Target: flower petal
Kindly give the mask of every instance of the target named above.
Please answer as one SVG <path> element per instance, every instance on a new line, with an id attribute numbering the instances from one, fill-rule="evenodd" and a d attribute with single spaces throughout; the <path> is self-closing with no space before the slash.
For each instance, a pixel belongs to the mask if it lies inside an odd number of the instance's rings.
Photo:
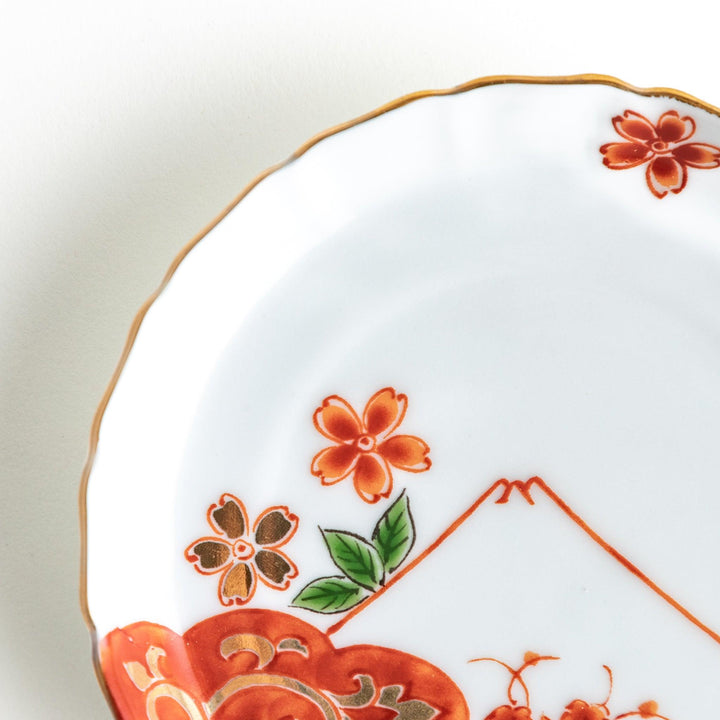
<path id="1" fill-rule="evenodd" d="M 254 527 L 256 544 L 263 546 L 281 546 L 288 542 L 296 532 L 298 525 L 298 517 L 290 512 L 286 506 L 275 506 L 265 510 L 257 519 Z"/>
<path id="2" fill-rule="evenodd" d="M 396 429 L 402 421 L 405 415 L 407 407 L 407 396 L 403 394 L 397 394 L 394 388 L 389 387 L 376 392 L 369 400 L 364 410 L 363 419 L 365 431 L 370 435 L 380 438 L 384 438 Z"/>
<path id="3" fill-rule="evenodd" d="M 255 573 L 253 567 L 247 563 L 242 562 L 233 565 L 224 574 L 220 580 L 219 589 L 219 597 L 222 604 L 228 606 L 235 604 L 242 605 L 250 601 L 255 592 L 257 583 Z"/>
<path id="4" fill-rule="evenodd" d="M 672 157 L 668 156 L 661 156 L 652 160 L 647 169 L 646 176 L 648 186 L 655 196 L 659 198 L 663 198 L 671 191 L 678 194 L 685 186 L 687 181 L 687 171 L 684 165 Z"/>
<path id="5" fill-rule="evenodd" d="M 657 133 L 655 128 L 651 122 L 644 116 L 630 110 L 626 110 L 622 116 L 617 116 L 613 118 L 612 122 L 616 132 L 628 140 L 633 141 L 647 142 L 657 139 Z"/>
<path id="6" fill-rule="evenodd" d="M 673 110 L 665 113 L 659 118 L 657 126 L 657 134 L 664 142 L 678 142 L 686 139 L 693 135 L 696 127 L 693 119 L 688 116 L 681 118 L 677 112 Z"/>
<path id="7" fill-rule="evenodd" d="M 249 526 L 247 512 L 244 505 L 238 498 L 231 494 L 226 493 L 221 496 L 218 504 L 212 504 L 208 510 L 208 522 L 218 534 L 223 535 L 232 540 L 236 539 L 244 535 L 247 531 Z"/>
<path id="8" fill-rule="evenodd" d="M 362 426 L 359 418 L 351 406 L 341 397 L 334 395 L 324 399 L 321 406 L 316 409 L 313 418 L 316 429 L 327 438 L 337 442 L 350 442 L 362 434 Z"/>
<path id="9" fill-rule="evenodd" d="M 298 576 L 298 569 L 285 554 L 277 551 L 264 549 L 257 552 L 254 559 L 259 575 L 260 580 L 266 585 L 274 589 L 285 590 L 290 586 L 291 580 Z"/>
<path id="10" fill-rule="evenodd" d="M 357 462 L 354 475 L 354 485 L 358 494 L 366 503 L 377 503 L 381 497 L 389 497 L 392 490 L 392 475 L 387 462 L 379 454 L 369 453 L 360 456 Z"/>
<path id="11" fill-rule="evenodd" d="M 708 169 L 720 166 L 720 148 L 709 144 L 701 143 L 686 143 L 675 148 L 672 153 L 677 160 L 686 165 L 695 168 Z"/>
<path id="12" fill-rule="evenodd" d="M 600 148 L 600 152 L 604 155 L 603 164 L 612 169 L 624 169 L 634 167 L 642 164 L 650 159 L 654 154 L 649 148 L 642 144 L 634 143 L 609 143 L 604 145 Z"/>
<path id="13" fill-rule="evenodd" d="M 218 572 L 226 566 L 231 557 L 231 546 L 223 540 L 213 537 L 204 537 L 195 541 L 185 549 L 185 557 L 189 562 L 194 564 L 196 570 L 203 574 L 213 574 Z"/>
<path id="14" fill-rule="evenodd" d="M 388 439 L 378 447 L 378 451 L 382 457 L 394 466 L 400 469 L 412 472 L 422 472 L 428 470 L 431 466 L 431 460 L 427 456 L 430 451 L 429 446 L 420 438 L 408 435 L 398 435 Z"/>
<path id="15" fill-rule="evenodd" d="M 354 468 L 360 453 L 354 445 L 339 445 L 327 448 L 319 452 L 313 459 L 311 466 L 311 471 L 313 475 L 320 478 L 323 485 L 330 485 L 339 482 L 348 476 Z"/>

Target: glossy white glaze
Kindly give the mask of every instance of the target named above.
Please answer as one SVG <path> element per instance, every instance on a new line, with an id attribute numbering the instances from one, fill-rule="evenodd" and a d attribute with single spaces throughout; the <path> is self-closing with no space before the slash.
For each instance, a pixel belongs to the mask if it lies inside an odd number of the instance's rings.
<path id="1" fill-rule="evenodd" d="M 377 389 L 390 385 L 410 398 L 401 431 L 422 437 L 431 446 L 432 469 L 419 475 L 394 471 L 394 497 L 406 488 L 418 531 L 412 558 L 430 545 L 493 481 L 541 476 L 586 522 L 710 628 L 720 630 L 717 509 L 720 473 L 720 171 L 692 170 L 686 189 L 660 200 L 649 191 L 643 166 L 618 172 L 603 167 L 600 145 L 619 140 L 610 119 L 629 108 L 654 120 L 673 108 L 696 119 L 698 140 L 720 145 L 720 118 L 674 99 L 644 97 L 609 86 L 507 84 L 414 102 L 323 141 L 258 185 L 185 259 L 146 317 L 104 416 L 88 489 L 88 604 L 99 635 L 143 619 L 180 631 L 220 611 L 216 578 L 197 574 L 182 554 L 188 543 L 208 533 L 205 510 L 226 491 L 241 497 L 253 518 L 268 506 L 283 504 L 300 517 L 300 528 L 286 549 L 300 570 L 288 592 L 259 588 L 250 606 L 284 610 L 325 629 L 339 619 L 287 607 L 298 590 L 315 577 L 333 572 L 317 526 L 368 533 L 389 502 L 363 503 L 348 480 L 326 488 L 309 472 L 313 455 L 329 444 L 313 427 L 312 413 L 326 395 L 340 394 L 359 410 Z M 335 635 L 337 645 L 370 642 L 413 652 L 439 665 L 462 686 L 475 716 L 497 705 L 485 681 L 490 671 L 466 662 L 473 656 L 493 655 L 514 663 L 527 650 L 564 656 L 575 670 L 538 669 L 546 711 L 558 713 L 571 694 L 604 697 L 604 662 L 616 670 L 615 700 L 629 710 L 652 695 L 672 720 L 709 712 L 719 701 L 720 646 L 621 566 L 546 501 L 531 507 L 515 496 L 510 505 L 485 505 L 449 540 Z"/>

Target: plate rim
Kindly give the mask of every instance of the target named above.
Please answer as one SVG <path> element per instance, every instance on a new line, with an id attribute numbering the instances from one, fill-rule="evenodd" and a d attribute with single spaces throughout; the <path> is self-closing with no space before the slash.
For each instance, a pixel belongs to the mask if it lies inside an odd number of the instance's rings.
<path id="1" fill-rule="evenodd" d="M 131 353 L 141 326 L 149 310 L 168 285 L 180 265 L 194 248 L 261 182 L 276 172 L 290 165 L 318 143 L 340 133 L 419 100 L 460 94 L 480 88 L 506 84 L 533 85 L 599 85 L 612 87 L 644 97 L 668 97 L 703 110 L 720 118 L 720 108 L 678 89 L 661 86 L 638 87 L 611 75 L 584 73 L 571 75 L 499 75 L 481 76 L 453 87 L 415 91 L 402 95 L 358 116 L 327 128 L 313 135 L 286 158 L 268 167 L 255 176 L 216 216 L 186 243 L 174 257 L 158 285 L 142 304 L 133 317 L 119 358 L 94 413 L 90 429 L 88 448 L 81 475 L 78 493 L 80 537 L 79 599 L 81 614 L 91 637 L 94 671 L 102 693 L 114 714 L 118 714 L 105 680 L 100 663 L 97 631 L 89 609 L 87 590 L 87 491 L 99 442 L 99 433 L 107 406 Z"/>

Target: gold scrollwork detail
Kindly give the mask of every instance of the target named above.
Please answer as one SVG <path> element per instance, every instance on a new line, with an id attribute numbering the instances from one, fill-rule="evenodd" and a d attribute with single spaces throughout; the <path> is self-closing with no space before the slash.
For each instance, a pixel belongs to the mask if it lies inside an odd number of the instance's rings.
<path id="1" fill-rule="evenodd" d="M 267 665 L 275 657 L 275 649 L 272 643 L 264 637 L 253 634 L 236 634 L 226 638 L 221 642 L 220 649 L 222 656 L 226 659 L 239 652 L 245 651 L 254 653 L 258 659 L 258 666 L 260 669 Z"/>
<path id="2" fill-rule="evenodd" d="M 278 687 L 306 698 L 316 705 L 326 720 L 346 720 L 347 716 L 341 709 L 366 707 L 373 705 L 394 710 L 397 714 L 397 720 L 432 720 L 438 711 L 426 702 L 415 700 L 400 701 L 404 688 L 399 685 L 384 687 L 378 692 L 372 676 L 360 674 L 354 677 L 360 688 L 355 693 L 347 695 L 337 695 L 324 691 L 319 691 L 292 677 L 263 673 L 252 673 L 233 677 L 206 702 L 200 702 L 188 692 L 167 681 L 160 669 L 159 660 L 167 655 L 162 648 L 150 646 L 145 655 L 145 665 L 137 661 L 125 662 L 124 666 L 129 678 L 139 691 L 145 693 L 147 720 L 160 720 L 157 707 L 160 700 L 169 699 L 185 712 L 188 720 L 207 720 L 231 697 L 247 689 L 255 687 Z M 252 652 L 258 657 L 258 668 L 263 668 L 273 660 L 277 649 L 267 638 L 253 634 L 235 634 L 224 639 L 220 646 L 221 655 L 226 659 L 239 652 Z M 277 651 L 292 651 L 307 655 L 308 649 L 295 638 L 286 638 L 278 644 Z"/>
<path id="3" fill-rule="evenodd" d="M 168 683 L 163 683 L 153 687 L 148 693 L 146 703 L 148 720 L 160 720 L 157 711 L 157 704 L 160 699 L 167 698 L 172 699 L 183 710 L 187 713 L 188 720 L 209 720 L 204 710 L 200 709 L 195 701 L 187 692 Z"/>
<path id="4" fill-rule="evenodd" d="M 332 695 L 336 702 L 343 708 L 355 708 L 364 707 L 370 704 L 376 698 L 376 691 L 373 679 L 367 675 L 360 675 L 355 678 L 360 681 L 360 691 L 351 695 Z"/>
<path id="5" fill-rule="evenodd" d="M 429 720 L 438 714 L 437 710 L 424 701 L 416 700 L 409 700 L 398 702 L 403 690 L 402 686 L 395 685 L 383 688 L 378 703 L 378 705 L 394 710 L 397 714 L 396 720 Z"/>
<path id="6" fill-rule="evenodd" d="M 277 675 L 255 674 L 249 674 L 236 677 L 227 682 L 223 687 L 214 694 L 206 704 L 207 709 L 211 715 L 226 701 L 233 695 L 245 689 L 256 686 L 270 686 L 281 687 L 310 699 L 320 708 L 326 720 L 341 720 L 342 716 L 335 704 L 326 696 L 295 679 Z"/>

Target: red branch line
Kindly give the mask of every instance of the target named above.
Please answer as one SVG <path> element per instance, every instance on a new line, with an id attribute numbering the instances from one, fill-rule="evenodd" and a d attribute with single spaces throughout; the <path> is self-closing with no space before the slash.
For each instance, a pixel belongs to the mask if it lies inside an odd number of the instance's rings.
<path id="1" fill-rule="evenodd" d="M 328 635 L 334 634 L 407 575 L 441 545 L 493 495 L 497 489 L 502 487 L 504 491 L 494 504 L 506 504 L 515 489 L 531 505 L 535 504 L 529 491 L 536 486 L 569 518 L 606 552 L 678 612 L 717 643 L 720 644 L 720 635 L 707 626 L 669 594 L 663 590 L 651 579 L 597 533 L 539 477 L 533 477 L 526 481 L 510 481 L 503 479 L 496 481 L 466 510 L 429 546 L 389 580 L 386 584 L 360 604 L 348 612 L 342 619 L 327 630 Z"/>

